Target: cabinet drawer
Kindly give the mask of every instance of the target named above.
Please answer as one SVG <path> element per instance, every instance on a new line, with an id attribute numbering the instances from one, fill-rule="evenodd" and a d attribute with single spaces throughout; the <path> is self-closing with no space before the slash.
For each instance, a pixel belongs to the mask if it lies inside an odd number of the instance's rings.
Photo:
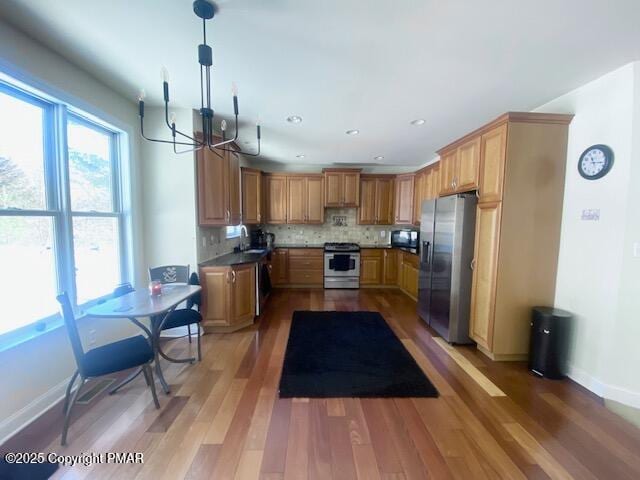
<path id="1" fill-rule="evenodd" d="M 321 285 L 323 282 L 323 270 L 292 269 L 291 269 L 289 271 L 289 283 L 294 285 L 298 284 L 307 285 Z"/>
<path id="2" fill-rule="evenodd" d="M 365 249 L 361 249 L 360 256 L 363 258 L 382 258 L 383 253 L 383 249 L 376 249 L 369 248 Z"/>
<path id="3" fill-rule="evenodd" d="M 302 270 L 318 270 L 322 271 L 324 267 L 323 264 L 323 256 L 313 256 L 309 257 L 305 256 L 290 256 L 289 261 L 289 268 L 293 270 L 299 269 Z"/>
<path id="4" fill-rule="evenodd" d="M 316 258 L 323 258 L 323 249 L 319 248 L 289 248 L 289 257 L 302 257 L 307 258 L 311 257 Z"/>

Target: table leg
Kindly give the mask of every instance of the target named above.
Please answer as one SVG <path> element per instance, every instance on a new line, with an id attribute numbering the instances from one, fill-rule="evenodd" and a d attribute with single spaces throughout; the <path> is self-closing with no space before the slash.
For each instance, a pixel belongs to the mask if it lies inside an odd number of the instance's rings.
<path id="1" fill-rule="evenodd" d="M 159 351 L 160 353 L 159 343 L 160 327 L 168 315 L 168 313 L 160 322 L 151 317 L 151 331 L 137 319 L 133 317 L 129 317 L 130 320 L 144 331 L 148 336 L 154 355 L 154 365 L 156 376 L 160 382 L 164 392 L 169 395 L 170 391 L 170 388 L 164 377 L 161 369 Z"/>

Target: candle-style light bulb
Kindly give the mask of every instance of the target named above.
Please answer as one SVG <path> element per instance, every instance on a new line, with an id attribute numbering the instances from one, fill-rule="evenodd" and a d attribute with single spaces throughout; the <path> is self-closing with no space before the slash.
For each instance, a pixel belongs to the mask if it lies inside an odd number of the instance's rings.
<path id="1" fill-rule="evenodd" d="M 225 132 L 227 127 L 227 123 L 226 120 L 223 119 L 221 122 L 221 128 L 222 132 Z"/>
<path id="2" fill-rule="evenodd" d="M 146 97 L 146 91 L 143 89 L 142 88 L 139 92 L 138 99 L 139 102 L 144 102 L 144 101 Z"/>
<path id="3" fill-rule="evenodd" d="M 175 112 L 171 112 L 169 118 L 170 124 L 175 125 L 176 121 L 176 116 Z"/>
<path id="4" fill-rule="evenodd" d="M 168 83 L 169 81 L 169 73 L 166 67 L 164 66 L 162 66 L 161 71 L 161 75 L 162 81 Z"/>
<path id="5" fill-rule="evenodd" d="M 237 97 L 238 93 L 238 88 L 236 83 L 234 82 L 232 82 L 232 85 L 231 90 L 234 97 Z"/>

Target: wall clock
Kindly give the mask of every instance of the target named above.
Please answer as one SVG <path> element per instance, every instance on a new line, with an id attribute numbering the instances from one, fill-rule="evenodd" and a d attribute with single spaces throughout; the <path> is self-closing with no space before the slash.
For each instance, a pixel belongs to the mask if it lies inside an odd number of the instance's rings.
<path id="1" fill-rule="evenodd" d="M 598 144 L 588 147 L 581 155 L 578 162 L 578 170 L 581 176 L 588 180 L 596 180 L 602 178 L 609 172 L 612 167 L 614 159 L 614 155 L 612 150 L 608 145 Z"/>

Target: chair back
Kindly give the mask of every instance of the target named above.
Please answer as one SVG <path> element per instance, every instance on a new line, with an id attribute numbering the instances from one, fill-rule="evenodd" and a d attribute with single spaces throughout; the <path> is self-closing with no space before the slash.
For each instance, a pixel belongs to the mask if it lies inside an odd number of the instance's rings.
<path id="1" fill-rule="evenodd" d="M 189 272 L 190 268 L 189 265 L 166 265 L 148 269 L 151 282 L 152 281 L 159 281 L 163 284 L 188 284 L 189 278 Z"/>
<path id="2" fill-rule="evenodd" d="M 57 300 L 61 306 L 61 310 L 71 345 L 78 368 L 82 374 L 82 367 L 84 359 L 84 353 L 73 310 L 67 293 L 64 292 L 57 296 Z"/>

